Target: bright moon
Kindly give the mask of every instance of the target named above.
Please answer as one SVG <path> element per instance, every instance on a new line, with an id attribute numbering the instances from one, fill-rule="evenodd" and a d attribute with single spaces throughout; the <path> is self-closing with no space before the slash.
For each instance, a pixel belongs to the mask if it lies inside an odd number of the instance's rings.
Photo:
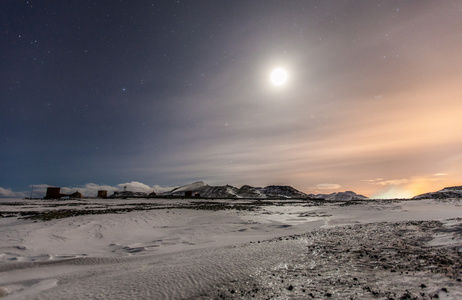
<path id="1" fill-rule="evenodd" d="M 287 72 L 285 69 L 281 68 L 276 68 L 271 72 L 270 79 L 272 84 L 276 86 L 280 86 L 286 83 L 288 76 Z"/>

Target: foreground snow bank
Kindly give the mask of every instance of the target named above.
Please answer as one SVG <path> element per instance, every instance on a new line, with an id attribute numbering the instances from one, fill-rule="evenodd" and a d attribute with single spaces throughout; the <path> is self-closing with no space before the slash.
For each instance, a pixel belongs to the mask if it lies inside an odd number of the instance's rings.
<path id="1" fill-rule="evenodd" d="M 458 299 L 461 294 L 460 286 L 461 220 L 455 218 L 462 215 L 460 200 L 443 201 L 381 201 L 323 205 L 307 202 L 280 202 L 252 203 L 221 201 L 218 209 L 211 210 L 202 204 L 194 206 L 191 201 L 137 200 L 99 200 L 48 202 L 19 201 L 0 204 L 1 212 L 13 217 L 0 218 L 0 294 L 7 295 L 4 299 L 120 299 L 135 298 L 139 299 L 230 298 L 297 298 L 334 296 L 338 298 L 402 297 L 408 289 L 409 296 L 428 295 Z M 39 213 L 52 210 L 69 211 L 83 210 L 85 214 L 43 222 L 20 219 L 19 212 L 32 212 Z M 86 214 L 91 210 L 105 212 L 101 214 Z M 452 219 L 442 222 L 432 221 Z"/>

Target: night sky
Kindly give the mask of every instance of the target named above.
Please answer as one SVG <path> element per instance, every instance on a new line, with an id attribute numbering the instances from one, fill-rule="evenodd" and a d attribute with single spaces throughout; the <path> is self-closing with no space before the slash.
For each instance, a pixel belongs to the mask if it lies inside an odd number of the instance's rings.
<path id="1" fill-rule="evenodd" d="M 201 180 L 213 185 L 290 185 L 307 193 L 327 193 L 350 190 L 372 197 L 407 197 L 462 183 L 462 1 L 238 1 L 38 1 L 2 0 L 0 7 L 0 196 L 15 196 L 30 190 L 30 186 L 95 187 L 102 185 L 116 187 L 128 183 L 146 188 L 175 186 Z M 287 70 L 287 82 L 279 86 L 271 84 L 270 73 L 276 66 Z"/>

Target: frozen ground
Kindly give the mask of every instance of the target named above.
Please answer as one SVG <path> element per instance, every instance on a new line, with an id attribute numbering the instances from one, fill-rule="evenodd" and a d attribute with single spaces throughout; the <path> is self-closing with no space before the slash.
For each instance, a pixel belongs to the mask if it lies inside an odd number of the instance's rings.
<path id="1" fill-rule="evenodd" d="M 462 299 L 462 218 L 461 199 L 406 201 L 359 201 L 342 204 L 299 201 L 216 200 L 211 202 L 178 199 L 76 200 L 57 201 L 10 199 L 2 199 L 0 205 L 0 294 L 6 299 L 240 299 L 307 299 L 311 298 L 356 299 L 431 299 Z"/>

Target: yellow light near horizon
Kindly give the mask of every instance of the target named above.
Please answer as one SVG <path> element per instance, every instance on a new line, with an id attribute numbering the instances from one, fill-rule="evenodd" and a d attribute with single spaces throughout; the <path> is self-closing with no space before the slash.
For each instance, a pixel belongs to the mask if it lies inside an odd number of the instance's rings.
<path id="1" fill-rule="evenodd" d="M 276 68 L 271 72 L 270 76 L 270 80 L 272 84 L 276 86 L 280 86 L 284 85 L 287 81 L 288 77 L 288 74 L 286 70 L 282 68 L 278 67 L 280 68 Z"/>

